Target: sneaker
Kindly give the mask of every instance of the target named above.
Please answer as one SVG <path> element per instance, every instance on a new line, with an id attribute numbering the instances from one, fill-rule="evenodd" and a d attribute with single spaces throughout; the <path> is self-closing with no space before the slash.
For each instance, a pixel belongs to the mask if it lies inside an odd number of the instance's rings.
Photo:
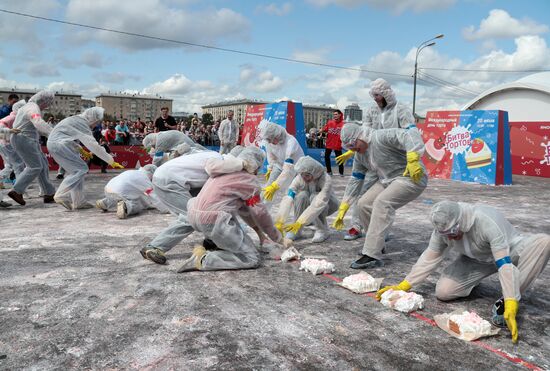
<path id="1" fill-rule="evenodd" d="M 347 233 L 344 237 L 344 240 L 349 241 L 355 240 L 359 238 L 363 237 L 363 234 L 358 230 L 354 228 L 350 228 Z"/>
<path id="2" fill-rule="evenodd" d="M 56 202 L 54 198 L 54 195 L 44 195 L 43 198 L 43 202 L 47 204 L 51 203 L 55 203 Z"/>
<path id="3" fill-rule="evenodd" d="M 290 240 L 293 241 L 299 239 L 303 237 L 301 228 L 297 233 L 292 232 L 288 232 L 286 233 L 285 238 Z"/>
<path id="4" fill-rule="evenodd" d="M 345 175 L 344 174 L 340 174 L 340 177 L 345 177 Z"/>
<path id="5" fill-rule="evenodd" d="M 56 203 L 64 207 L 68 210 L 71 211 L 73 210 L 72 205 L 72 203 L 70 201 L 61 199 L 55 199 L 55 203 Z"/>
<path id="6" fill-rule="evenodd" d="M 125 219 L 128 217 L 127 208 L 124 201 L 119 201 L 117 204 L 117 210 L 116 214 L 119 219 Z"/>
<path id="7" fill-rule="evenodd" d="M 82 210 L 85 209 L 89 209 L 94 208 L 94 205 L 88 202 L 84 202 L 74 209 Z"/>
<path id="8" fill-rule="evenodd" d="M 384 262 L 381 260 L 376 259 L 371 257 L 367 255 L 363 255 L 362 257 L 352 263 L 350 267 L 353 269 L 363 269 L 380 267 L 384 266 Z"/>
<path id="9" fill-rule="evenodd" d="M 108 212 L 108 208 L 107 207 L 103 201 L 104 200 L 97 200 L 95 204 L 95 207 L 103 211 L 104 212 Z"/>
<path id="10" fill-rule="evenodd" d="M 0 201 L 0 207 L 5 208 L 10 207 L 11 205 L 10 203 L 2 201 Z"/>
<path id="11" fill-rule="evenodd" d="M 327 240 L 330 236 L 330 232 L 327 230 L 316 230 L 314 235 L 311 241 L 313 243 L 321 243 Z"/>
<path id="12" fill-rule="evenodd" d="M 26 203 L 23 198 L 23 196 L 14 190 L 12 190 L 6 195 L 11 198 L 19 204 L 21 205 L 25 205 Z"/>
<path id="13" fill-rule="evenodd" d="M 498 327 L 505 328 L 507 327 L 506 322 L 504 318 L 504 314 L 505 304 L 503 297 L 494 303 L 492 307 L 492 318 L 491 320 L 494 325 Z"/>
<path id="14" fill-rule="evenodd" d="M 191 257 L 184 262 L 182 266 L 178 269 L 177 273 L 181 273 L 200 270 L 202 267 L 202 261 L 204 257 L 207 253 L 205 247 L 198 245 L 196 245 L 193 250 Z"/>
<path id="15" fill-rule="evenodd" d="M 150 260 L 158 264 L 165 264 L 167 260 L 164 251 L 163 251 L 157 248 L 143 248 L 140 252 L 142 256 L 146 259 Z"/>

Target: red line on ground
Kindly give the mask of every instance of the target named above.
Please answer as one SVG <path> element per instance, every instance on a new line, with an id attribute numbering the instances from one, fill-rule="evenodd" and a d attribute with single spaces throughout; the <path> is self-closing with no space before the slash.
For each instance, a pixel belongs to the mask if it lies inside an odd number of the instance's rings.
<path id="1" fill-rule="evenodd" d="M 416 318 L 425 322 L 433 326 L 437 326 L 436 322 L 435 321 L 420 314 L 416 312 L 412 312 L 408 314 L 411 315 L 409 316 Z"/>
<path id="2" fill-rule="evenodd" d="M 520 358 L 509 354 L 498 349 L 493 348 L 489 345 L 478 340 L 471 342 L 483 348 L 503 357 L 514 363 L 525 367 L 529 369 L 539 371 L 543 370 L 539 367 Z"/>
<path id="3" fill-rule="evenodd" d="M 525 367 L 531 370 L 542 371 L 541 368 L 518 357 L 509 354 L 498 349 L 493 348 L 489 345 L 478 340 L 471 342 L 471 343 L 475 344 L 518 365 Z M 437 327 L 437 325 L 435 321 L 420 314 L 416 312 L 410 312 L 409 316 L 420 320 L 432 326 Z M 333 275 L 324 273 L 323 276 L 332 280 L 338 283 L 342 282 L 342 279 Z M 371 297 L 375 297 L 375 293 L 367 293 L 363 295 Z"/>

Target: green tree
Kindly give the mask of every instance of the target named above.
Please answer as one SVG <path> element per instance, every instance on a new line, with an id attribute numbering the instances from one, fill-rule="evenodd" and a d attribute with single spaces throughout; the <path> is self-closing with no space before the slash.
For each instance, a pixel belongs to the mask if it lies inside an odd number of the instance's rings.
<path id="1" fill-rule="evenodd" d="M 205 125 L 213 125 L 214 122 L 212 114 L 208 113 L 206 113 L 202 115 L 202 123 Z"/>

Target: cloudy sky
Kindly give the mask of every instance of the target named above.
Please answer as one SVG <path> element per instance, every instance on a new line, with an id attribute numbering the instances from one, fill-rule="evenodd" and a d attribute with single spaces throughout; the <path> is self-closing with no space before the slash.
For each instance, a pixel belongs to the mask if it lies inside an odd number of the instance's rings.
<path id="1" fill-rule="evenodd" d="M 434 45 L 423 50 L 419 58 L 420 69 L 416 111 L 421 114 L 430 109 L 455 109 L 495 84 L 512 81 L 529 74 L 525 72 L 507 73 L 486 71 L 522 71 L 550 69 L 550 1 L 480 0 L 309 0 L 287 2 L 214 0 L 26 0 L 17 2 L 0 0 L 0 9 L 166 39 L 346 67 L 352 70 L 322 67 L 233 53 L 67 25 L 0 12 L 0 86 L 75 91 L 90 99 L 101 92 L 128 91 L 173 97 L 175 111 L 200 112 L 200 106 L 222 100 L 248 97 L 269 100 L 290 99 L 311 104 L 331 104 L 343 109 L 348 103 L 357 102 L 364 108 L 372 103 L 367 88 L 372 79 L 383 77 L 392 83 L 400 100 L 411 103 L 413 94 L 412 78 L 416 48 L 421 42 L 441 33 L 446 36 Z"/>

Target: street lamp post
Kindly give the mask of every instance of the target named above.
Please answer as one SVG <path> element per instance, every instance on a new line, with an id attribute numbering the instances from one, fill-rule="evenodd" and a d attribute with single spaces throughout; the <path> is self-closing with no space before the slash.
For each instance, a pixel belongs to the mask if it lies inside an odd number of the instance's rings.
<path id="1" fill-rule="evenodd" d="M 413 99 L 413 116 L 416 120 L 415 114 L 416 102 L 416 95 L 417 75 L 417 63 L 418 57 L 420 53 L 424 48 L 432 46 L 436 44 L 433 40 L 439 39 L 444 37 L 444 34 L 440 34 L 435 37 L 425 41 L 420 44 L 417 48 L 415 59 L 414 74 L 414 78 Z"/>

